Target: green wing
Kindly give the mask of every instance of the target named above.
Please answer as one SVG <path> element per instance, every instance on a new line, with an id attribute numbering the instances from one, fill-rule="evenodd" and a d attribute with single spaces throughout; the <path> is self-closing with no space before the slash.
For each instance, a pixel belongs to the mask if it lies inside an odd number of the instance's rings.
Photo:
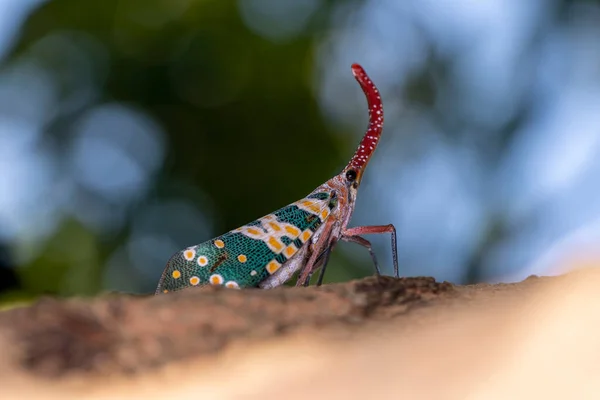
<path id="1" fill-rule="evenodd" d="M 224 285 L 231 288 L 254 287 L 276 271 L 297 253 L 299 249 L 307 243 L 321 224 L 329 218 L 331 210 L 336 204 L 336 198 L 325 192 L 317 192 L 250 223 L 211 240 L 183 250 L 172 256 L 167 265 L 160 280 L 156 293 L 165 293 L 191 286 L 211 284 Z"/>

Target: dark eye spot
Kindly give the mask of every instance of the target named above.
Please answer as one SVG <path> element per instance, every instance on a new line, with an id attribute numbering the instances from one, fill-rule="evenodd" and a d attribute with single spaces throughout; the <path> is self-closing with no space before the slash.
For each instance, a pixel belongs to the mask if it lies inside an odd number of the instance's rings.
<path id="1" fill-rule="evenodd" d="M 350 182 L 356 181 L 355 180 L 357 176 L 356 171 L 352 170 L 348 170 L 346 173 L 346 179 Z"/>

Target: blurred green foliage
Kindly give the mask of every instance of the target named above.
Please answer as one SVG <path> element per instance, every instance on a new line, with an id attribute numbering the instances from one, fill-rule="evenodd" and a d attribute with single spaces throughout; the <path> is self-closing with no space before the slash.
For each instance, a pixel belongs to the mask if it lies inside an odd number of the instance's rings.
<path id="1" fill-rule="evenodd" d="M 25 22 L 15 47 L 5 61 L 5 67 L 23 59 L 32 60 L 50 72 L 60 94 L 59 103 L 61 111 L 47 121 L 43 135 L 56 146 L 56 152 L 67 152 L 76 119 L 90 108 L 103 102 L 122 102 L 151 115 L 162 127 L 166 135 L 165 147 L 166 157 L 147 197 L 127 210 L 127 221 L 141 205 L 176 196 L 191 198 L 213 217 L 212 235 L 223 233 L 300 198 L 338 171 L 352 154 L 356 143 L 342 141 L 335 131 L 339 128 L 326 125 L 313 93 L 314 41 L 327 26 L 325 22 L 331 1 L 325 2 L 302 33 L 288 40 L 270 41 L 249 30 L 240 18 L 237 2 L 232 0 L 180 1 L 152 0 L 109 0 L 83 2 L 79 0 L 51 0 L 37 8 Z M 37 249 L 35 258 L 27 259 L 27 241 L 11 251 L 15 259 L 23 260 L 17 270 L 19 283 L 16 289 L 4 294 L 4 299 L 12 301 L 42 294 L 89 295 L 107 289 L 103 284 L 105 263 L 112 253 L 128 239 L 129 223 L 115 233 L 103 235 L 70 218 L 64 218 L 56 231 Z M 369 273 L 336 250 L 326 276 L 327 281 L 344 280 Z M 87 100 L 68 107 L 80 93 L 83 83 L 94 89 Z M 121 279 L 133 281 L 141 277 L 124 267 Z M 81 58 L 76 58 L 68 48 L 73 44 L 85 52 Z M 139 290 L 147 292 L 153 288 L 143 284 Z M 198 237 L 198 243 L 210 237 Z M 349 69 L 339 72 L 349 75 Z"/>

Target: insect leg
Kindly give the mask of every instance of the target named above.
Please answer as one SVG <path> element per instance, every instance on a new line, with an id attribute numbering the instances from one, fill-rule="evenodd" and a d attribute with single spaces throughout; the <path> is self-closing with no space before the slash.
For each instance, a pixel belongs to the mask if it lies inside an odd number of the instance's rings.
<path id="1" fill-rule="evenodd" d="M 322 265 L 317 282 L 316 286 L 321 286 L 324 276 L 325 272 L 328 262 L 331 251 L 331 247 L 328 247 L 321 256 L 320 255 L 322 261 Z"/>
<path id="2" fill-rule="evenodd" d="M 381 274 L 378 262 L 375 254 L 369 241 L 359 236 L 342 236 L 342 240 L 349 242 L 358 244 L 366 248 L 369 252 L 373 262 L 375 269 L 376 274 L 379 276 Z"/>
<path id="3" fill-rule="evenodd" d="M 331 250 L 332 247 L 328 247 L 318 257 L 312 270 L 309 274 L 305 282 L 303 282 L 303 286 L 305 287 L 309 286 L 310 281 L 314 273 L 318 268 L 322 267 L 319 276 L 316 286 L 320 286 L 322 283 L 324 272 L 326 268 Z"/>
<path id="4" fill-rule="evenodd" d="M 378 273 L 379 273 L 378 266 L 375 260 L 374 254 L 370 248 L 371 244 L 365 239 L 360 237 L 360 235 L 369 234 L 376 234 L 391 233 L 391 240 L 394 271 L 395 277 L 399 278 L 396 231 L 395 227 L 391 224 L 387 225 L 371 226 L 365 226 L 349 228 L 342 232 L 342 236 L 341 239 L 345 241 L 357 243 L 367 247 L 370 251 Z M 359 240 L 354 240 L 358 238 Z"/>
<path id="5" fill-rule="evenodd" d="M 312 244 L 312 253 L 308 261 L 302 269 L 295 286 L 306 286 L 312 272 L 316 269 L 317 261 L 324 251 L 332 246 L 331 241 L 331 233 L 335 220 L 329 219 L 323 229 L 317 242 Z"/>

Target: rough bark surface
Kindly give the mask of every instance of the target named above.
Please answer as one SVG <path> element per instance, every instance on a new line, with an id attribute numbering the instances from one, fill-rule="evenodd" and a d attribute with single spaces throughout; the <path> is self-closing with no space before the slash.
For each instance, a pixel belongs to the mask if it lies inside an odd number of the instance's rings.
<path id="1" fill-rule="evenodd" d="M 433 278 L 406 278 L 398 280 L 386 277 L 372 278 L 341 284 L 304 288 L 279 288 L 272 290 L 230 290 L 220 287 L 190 289 L 168 295 L 142 297 L 138 296 L 112 295 L 92 301 L 76 299 L 66 301 L 44 298 L 32 306 L 0 313 L 0 330 L 6 332 L 11 342 L 21 349 L 17 364 L 31 373 L 51 377 L 80 372 L 112 372 L 130 374 L 161 366 L 167 363 L 212 354 L 221 350 L 231 343 L 250 340 L 268 340 L 297 330 L 320 329 L 337 326 L 352 332 L 371 319 L 388 319 L 407 314 L 409 310 L 455 293 L 452 284 L 435 282 Z"/>
<path id="2" fill-rule="evenodd" d="M 393 398 L 399 395 L 434 395 L 438 398 L 460 398 L 468 393 L 469 383 L 488 368 L 493 376 L 493 367 L 510 352 L 508 343 L 517 343 L 530 332 L 524 328 L 534 316 L 544 315 L 548 292 L 583 293 L 576 286 L 600 282 L 598 273 L 594 271 L 553 278 L 531 278 L 516 284 L 457 286 L 425 277 L 395 279 L 371 277 L 346 283 L 304 288 L 279 288 L 271 290 L 234 290 L 212 287 L 192 289 L 161 296 L 106 295 L 93 299 L 60 299 L 44 298 L 32 305 L 0 312 L 0 398 L 59 398 L 200 398 L 251 398 L 299 398 L 343 395 L 347 398 L 364 398 L 361 393 Z M 463 350 L 456 362 L 441 370 L 458 348 Z M 433 384 L 409 388 L 429 376 Z M 435 390 L 455 374 L 441 393 Z M 470 368 L 463 358 L 476 357 Z M 591 316 L 600 324 L 600 313 Z M 597 304 L 586 298 L 586 305 Z M 520 337 L 517 329 L 525 329 Z"/>

